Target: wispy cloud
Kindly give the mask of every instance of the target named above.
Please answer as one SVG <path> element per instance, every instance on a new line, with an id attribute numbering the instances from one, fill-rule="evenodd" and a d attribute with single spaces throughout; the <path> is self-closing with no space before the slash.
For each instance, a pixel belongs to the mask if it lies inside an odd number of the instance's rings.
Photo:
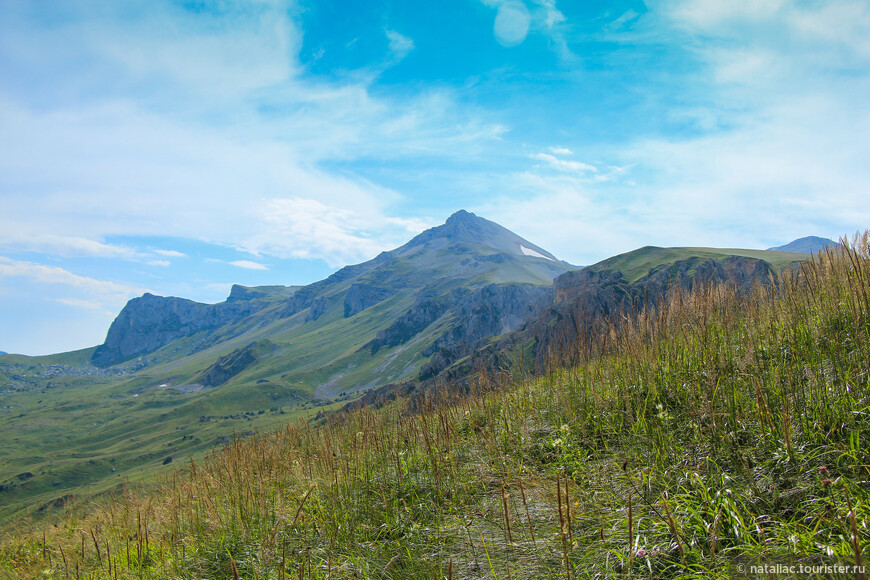
<path id="1" fill-rule="evenodd" d="M 266 265 L 261 263 L 245 260 L 237 260 L 228 262 L 228 264 L 238 268 L 246 269 L 251 270 L 267 270 L 270 268 Z"/>
<path id="2" fill-rule="evenodd" d="M 181 258 L 188 257 L 184 253 L 174 250 L 154 249 L 154 253 L 167 257 L 176 258 Z"/>
<path id="3" fill-rule="evenodd" d="M 549 37 L 553 47 L 562 60 L 566 62 L 576 62 L 576 56 L 569 47 L 563 28 L 567 20 L 563 13 L 557 8 L 555 0 L 531 0 L 527 2 L 523 0 L 480 0 L 484 5 L 496 9 L 493 31 L 495 38 L 503 47 L 510 48 L 522 44 L 530 33 L 539 33 Z"/>
<path id="4" fill-rule="evenodd" d="M 118 304 L 124 304 L 130 297 L 143 293 L 144 289 L 121 283 L 78 275 L 63 268 L 25 261 L 16 260 L 0 255 L 0 277 L 15 277 L 24 278 L 37 283 L 64 286 L 80 291 L 96 300 L 106 308 L 114 308 Z"/>
<path id="5" fill-rule="evenodd" d="M 706 31 L 711 31 L 716 27 L 744 22 L 755 22 L 769 19 L 775 17 L 785 4 L 787 0 L 731 0 L 727 2 L 723 2 L 716 0 L 684 0 L 680 2 L 675 2 L 669 7 L 673 16 L 686 25 Z"/>
<path id="6" fill-rule="evenodd" d="M 105 243 L 100 241 L 77 236 L 69 236 L 53 234 L 21 232 L 24 228 L 23 224 L 16 224 L 11 221 L 0 218 L 0 222 L 5 226 L 0 234 L 0 247 L 10 248 L 21 251 L 46 253 L 66 257 L 87 257 L 118 258 L 135 260 L 147 257 L 128 247 Z"/>
<path id="7" fill-rule="evenodd" d="M 64 268 L 0 256 L 0 291 L 4 304 L 3 315 L 4 323 L 0 328 L 0 342 L 9 350 L 31 354 L 45 354 L 82 348 L 102 342 L 109 324 L 129 299 L 146 291 L 146 289 L 123 283 L 81 275 Z"/>
<path id="8" fill-rule="evenodd" d="M 472 108 L 458 107 L 452 90 L 444 87 L 397 98 L 370 93 L 371 77 L 333 82 L 303 75 L 296 56 L 303 34 L 282 8 L 264 2 L 251 11 L 189 13 L 172 3 L 156 2 L 147 9 L 106 4 L 104 13 L 78 5 L 58 17 L 58 26 L 42 26 L 40 11 L 0 7 L 0 17 L 8 18 L 4 30 L 32 31 L 26 43 L 21 32 L 13 32 L 0 43 L 30 45 L 28 53 L 12 52 L 20 70 L 41 71 L 29 81 L 7 87 L 0 95 L 0 121 L 8 138 L 0 141 L 0 194 L 5 198 L 0 230 L 8 233 L 5 247 L 29 244 L 43 252 L 118 257 L 163 265 L 164 261 L 96 241 L 115 235 L 189 237 L 232 247 L 256 238 L 259 248 L 306 247 L 305 256 L 331 255 L 331 264 L 338 264 L 333 243 L 325 238 L 266 241 L 263 232 L 274 230 L 274 220 L 252 209 L 284 197 L 319 199 L 356 210 L 364 207 L 369 226 L 357 229 L 356 248 L 380 248 L 394 240 L 392 220 L 399 217 L 392 206 L 403 198 L 399 193 L 372 184 L 350 172 L 323 171 L 322 164 L 377 159 L 379 163 L 416 157 L 467 159 L 499 141 L 507 128 Z M 415 47 L 412 39 L 391 28 L 385 30 L 394 60 L 404 58 Z M 87 98 L 81 78 L 104 88 L 98 98 Z M 366 250 L 342 254 L 357 257 L 367 255 Z M 322 240 L 327 245 L 319 251 L 311 246 Z"/>
<path id="9" fill-rule="evenodd" d="M 414 48 L 414 43 L 412 39 L 394 30 L 385 29 L 385 33 L 389 41 L 389 48 L 392 54 L 392 62 L 398 62 L 405 58 Z"/>
<path id="10" fill-rule="evenodd" d="M 537 153 L 530 156 L 532 158 L 543 162 L 550 167 L 564 172 L 585 173 L 597 173 L 598 169 L 594 166 L 586 163 L 572 160 L 561 159 L 553 155 L 545 153 Z"/>
<path id="11" fill-rule="evenodd" d="M 241 246 L 244 250 L 257 254 L 261 253 L 287 258 L 321 259 L 334 266 L 370 259 L 380 252 L 389 249 L 407 237 L 410 230 L 417 234 L 424 226 L 417 220 L 383 217 L 377 207 L 377 198 L 365 192 L 360 192 L 362 199 L 348 199 L 345 204 L 323 202 L 315 199 L 294 197 L 273 199 L 262 202 L 256 211 L 265 223 L 263 231 L 244 240 Z M 386 236 L 375 236 L 372 232 L 387 232 Z"/>

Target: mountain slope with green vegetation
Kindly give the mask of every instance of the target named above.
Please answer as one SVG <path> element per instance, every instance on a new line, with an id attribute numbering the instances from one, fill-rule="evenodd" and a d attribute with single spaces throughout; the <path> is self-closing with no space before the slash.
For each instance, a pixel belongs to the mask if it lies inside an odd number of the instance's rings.
<path id="1" fill-rule="evenodd" d="M 581 324 L 594 324 L 604 311 L 588 308 L 577 296 L 584 293 L 613 309 L 616 300 L 595 284 L 577 287 L 575 274 L 545 251 L 494 223 L 460 211 L 445 224 L 427 231 L 403 246 L 363 264 L 347 267 L 324 281 L 305 287 L 233 287 L 227 302 L 207 306 L 180 299 L 147 296 L 130 302 L 102 347 L 43 357 L 4 356 L 0 361 L 0 435 L 7 442 L 0 451 L 0 521 L 25 514 L 41 516 L 56 505 L 139 482 L 148 482 L 173 468 L 167 462 L 190 456 L 198 457 L 236 435 L 269 429 L 300 416 L 310 418 L 370 391 L 366 399 L 463 380 L 477 367 L 499 368 L 524 357 L 541 367 L 557 345 L 561 350 L 575 339 Z M 754 254 L 770 261 L 757 261 L 755 269 L 739 268 L 742 282 L 774 275 L 777 255 L 762 251 L 704 249 L 705 259 L 685 249 L 662 249 L 644 260 L 651 272 L 634 284 L 645 291 L 661 291 L 676 280 L 669 267 L 685 280 L 722 274 L 709 269 L 710 255 L 721 265 L 735 259 L 733 252 Z M 150 352 L 106 366 L 93 366 L 92 361 L 134 349 L 140 335 Z M 588 268 L 589 272 L 633 263 L 650 252 L 647 247 Z M 623 293 L 641 294 L 623 284 Z M 554 286 L 549 281 L 562 271 Z"/>
<path id="2" fill-rule="evenodd" d="M 621 271 L 628 282 L 635 282 L 649 274 L 652 269 L 668 264 L 693 258 L 708 259 L 720 261 L 730 256 L 738 256 L 766 261 L 777 270 L 804 261 L 808 256 L 794 253 L 765 250 L 707 248 L 706 247 L 692 248 L 688 247 L 664 248 L 652 246 L 645 247 L 612 257 L 587 268 L 594 271 Z"/>
<path id="3" fill-rule="evenodd" d="M 10 577 L 173 578 L 379 578 L 758 577 L 745 572 L 755 563 L 814 566 L 864 564 L 870 541 L 870 447 L 870 248 L 867 234 L 847 248 L 822 255 L 782 275 L 776 285 L 755 285 L 749 292 L 725 285 L 675 286 L 668 296 L 628 316 L 611 317 L 605 328 L 611 339 L 580 348 L 577 362 L 534 379 L 524 375 L 478 375 L 473 391 L 427 399 L 410 411 L 404 401 L 335 415 L 317 423 L 298 421 L 275 432 L 236 440 L 223 450 L 173 473 L 158 494 L 136 493 L 105 499 L 98 510 L 69 507 L 47 531 L 8 533 L 0 548 L 0 568 Z M 834 571 L 825 577 L 862 577 Z"/>
<path id="4" fill-rule="evenodd" d="M 427 230 L 403 246 L 363 264 L 345 267 L 325 280 L 303 287 L 233 287 L 226 302 L 208 305 L 178 298 L 147 295 L 130 301 L 109 330 L 105 343 L 97 348 L 42 357 L 4 356 L 0 359 L 0 503 L 0 521 L 17 514 L 40 515 L 59 503 L 150 479 L 172 469 L 166 461 L 200 455 L 237 435 L 270 428 L 298 416 L 311 417 L 362 392 L 391 382 L 415 379 L 441 343 L 469 350 L 479 341 L 511 330 L 551 294 L 552 278 L 570 268 L 546 251 L 490 221 L 461 210 L 441 226 Z"/>

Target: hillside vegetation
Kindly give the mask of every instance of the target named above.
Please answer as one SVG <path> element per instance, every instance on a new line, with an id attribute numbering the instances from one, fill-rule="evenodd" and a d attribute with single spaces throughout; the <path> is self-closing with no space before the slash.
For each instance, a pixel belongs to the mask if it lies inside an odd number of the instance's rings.
<path id="1" fill-rule="evenodd" d="M 70 505 L 58 523 L 44 531 L 7 529 L 0 548 L 0 573 L 8 577 L 103 578 L 432 578 L 739 577 L 746 562 L 864 564 L 870 544 L 870 455 L 866 441 L 870 440 L 870 250 L 867 235 L 782 274 L 776 285 L 756 286 L 749 292 L 721 285 L 679 290 L 641 311 L 600 324 L 593 344 L 582 345 L 569 368 L 556 365 L 543 377 L 479 375 L 471 394 L 439 389 L 438 400 L 415 400 L 413 413 L 401 398 L 382 407 L 332 415 L 322 423 L 296 422 L 271 433 L 241 439 L 171 475 L 157 494 L 129 492 L 92 507 Z"/>

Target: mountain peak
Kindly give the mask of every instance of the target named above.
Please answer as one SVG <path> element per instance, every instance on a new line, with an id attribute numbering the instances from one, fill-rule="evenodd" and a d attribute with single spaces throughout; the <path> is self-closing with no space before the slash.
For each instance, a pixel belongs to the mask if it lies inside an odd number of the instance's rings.
<path id="1" fill-rule="evenodd" d="M 837 247 L 841 244 L 830 239 L 816 236 L 809 236 L 800 238 L 782 246 L 768 248 L 768 250 L 774 251 L 813 254 L 824 249 L 829 246 Z"/>
<path id="2" fill-rule="evenodd" d="M 439 244 L 453 245 L 458 244 L 465 244 L 484 247 L 501 252 L 515 255 L 536 257 L 558 262 L 554 256 L 545 250 L 498 224 L 465 210 L 459 210 L 450 216 L 443 225 L 432 228 L 421 233 L 397 251 L 399 252 L 424 245 Z"/>
<path id="3" fill-rule="evenodd" d="M 460 209 L 449 217 L 446 221 L 444 225 L 457 224 L 471 224 L 475 222 L 475 220 L 481 220 L 486 221 L 474 214 L 463 209 Z"/>

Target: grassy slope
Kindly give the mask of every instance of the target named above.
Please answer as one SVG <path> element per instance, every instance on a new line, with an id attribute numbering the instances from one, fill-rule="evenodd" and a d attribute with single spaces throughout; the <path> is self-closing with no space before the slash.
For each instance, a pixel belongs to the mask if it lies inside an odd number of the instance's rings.
<path id="1" fill-rule="evenodd" d="M 736 577 L 738 564 L 756 558 L 781 558 L 804 564 L 852 563 L 870 548 L 869 438 L 870 434 L 870 257 L 866 239 L 851 256 L 842 254 L 805 266 L 804 277 L 783 281 L 775 292 L 742 297 L 721 287 L 679 297 L 659 311 L 614 325 L 615 346 L 574 368 L 557 370 L 538 380 L 481 378 L 478 394 L 432 403 L 409 415 L 400 401 L 379 411 L 362 410 L 316 428 L 301 422 L 270 435 L 242 440 L 172 479 L 158 496 L 130 496 L 82 519 L 73 512 L 43 536 L 11 535 L 0 548 L 0 564 L 12 578 L 45 570 L 55 578 L 78 566 L 96 578 L 108 578 L 106 548 L 100 556 L 81 535 L 109 545 L 118 578 L 232 578 L 234 568 L 242 578 L 433 578 L 680 577 Z"/>
<path id="2" fill-rule="evenodd" d="M 635 282 L 648 274 L 653 267 L 695 257 L 720 260 L 730 256 L 740 256 L 760 259 L 768 262 L 777 270 L 789 265 L 810 259 L 810 255 L 758 250 L 706 248 L 666 248 L 647 246 L 636 250 L 615 256 L 588 267 L 592 270 L 612 270 L 621 271 L 628 282 Z"/>
<path id="3" fill-rule="evenodd" d="M 0 484 L 6 487 L 0 495 L 0 519 L 24 510 L 31 513 L 58 499 L 70 495 L 91 495 L 130 481 L 143 481 L 172 468 L 162 464 L 167 457 L 184 460 L 190 455 L 198 456 L 236 434 L 268 428 L 298 416 L 312 415 L 317 412 L 305 393 L 295 393 L 292 389 L 260 384 L 241 392 L 217 389 L 204 393 L 183 394 L 171 389 L 159 388 L 149 376 L 126 379 L 85 377 L 37 380 L 34 387 L 24 392 L 0 395 L 0 438 L 4 442 L 0 450 Z"/>

